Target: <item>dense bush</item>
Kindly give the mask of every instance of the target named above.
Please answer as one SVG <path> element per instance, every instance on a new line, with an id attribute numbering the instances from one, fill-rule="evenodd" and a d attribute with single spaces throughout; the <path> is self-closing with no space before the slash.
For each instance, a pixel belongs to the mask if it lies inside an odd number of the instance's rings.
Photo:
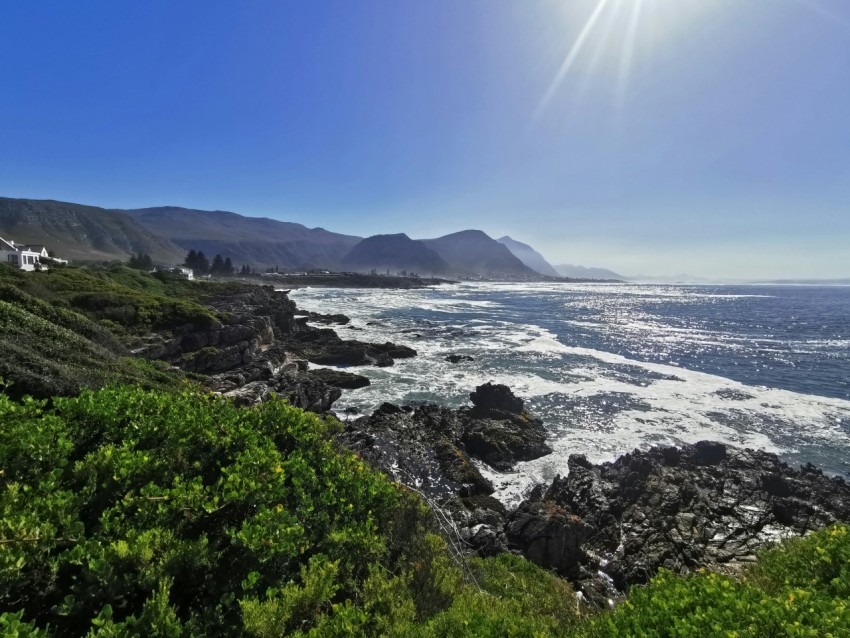
<path id="1" fill-rule="evenodd" d="M 0 376 L 13 382 L 6 392 L 18 398 L 26 394 L 42 397 L 75 394 L 86 387 L 99 387 L 112 382 L 137 383 L 147 387 L 165 388 L 178 384 L 177 375 L 161 364 L 132 358 L 125 355 L 123 349 L 105 329 L 73 311 L 56 308 L 32 298 L 21 304 L 21 298 L 26 294 L 18 292 L 19 299 L 12 303 L 0 299 Z"/>
<path id="2" fill-rule="evenodd" d="M 444 635 L 461 631 L 481 616 L 492 627 L 519 627 L 528 636 L 527 627 L 551 627 L 574 610 L 570 588 L 525 562 L 512 556 L 472 565 L 481 588 L 468 585 L 441 538 L 430 533 L 430 514 L 420 499 L 364 465 L 355 455 L 335 449 L 329 436 L 338 425 L 291 407 L 279 400 L 243 410 L 224 400 L 190 391 L 172 395 L 125 387 L 81 393 L 77 398 L 54 398 L 51 407 L 30 398 L 18 403 L 0 394 L 0 609 L 7 612 L 0 627 L 39 628 L 55 635 L 259 635 Z"/>

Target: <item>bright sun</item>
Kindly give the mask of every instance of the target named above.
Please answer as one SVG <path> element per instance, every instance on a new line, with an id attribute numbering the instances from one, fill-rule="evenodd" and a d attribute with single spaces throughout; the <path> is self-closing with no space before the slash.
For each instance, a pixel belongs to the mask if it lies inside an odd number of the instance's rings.
<path id="1" fill-rule="evenodd" d="M 535 111 L 535 119 L 543 113 L 569 73 L 584 58 L 597 59 L 602 54 L 611 59 L 617 67 L 617 79 L 620 92 L 624 91 L 638 48 L 653 48 L 677 36 L 706 10 L 716 9 L 730 0 L 569 0 L 561 6 L 570 23 L 582 25 L 568 52 Z"/>

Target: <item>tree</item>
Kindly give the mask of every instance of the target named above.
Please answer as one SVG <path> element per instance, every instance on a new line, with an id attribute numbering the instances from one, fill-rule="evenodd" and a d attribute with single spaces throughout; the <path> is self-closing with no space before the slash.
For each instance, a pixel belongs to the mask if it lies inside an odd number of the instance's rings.
<path id="1" fill-rule="evenodd" d="M 214 258 L 210 269 L 210 273 L 216 275 L 220 275 L 227 274 L 224 272 L 225 268 L 225 262 L 220 254 L 216 254 Z"/>
<path id="2" fill-rule="evenodd" d="M 226 257 L 224 261 L 224 274 L 230 276 L 235 273 L 235 269 L 233 265 L 230 257 Z"/>
<path id="3" fill-rule="evenodd" d="M 153 269 L 153 262 L 151 257 L 147 254 L 140 252 L 131 256 L 128 262 L 128 267 L 141 270 L 149 270 Z"/>
<path id="4" fill-rule="evenodd" d="M 210 265 L 208 260 L 202 251 L 190 250 L 184 262 L 185 266 L 192 269 L 196 274 L 201 275 L 207 274 L 210 270 Z"/>

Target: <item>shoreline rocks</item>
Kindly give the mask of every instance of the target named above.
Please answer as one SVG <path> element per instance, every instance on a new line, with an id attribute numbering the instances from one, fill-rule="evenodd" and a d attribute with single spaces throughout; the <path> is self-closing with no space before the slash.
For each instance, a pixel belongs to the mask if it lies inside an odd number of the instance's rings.
<path id="1" fill-rule="evenodd" d="M 489 555 L 507 550 L 508 544 L 504 528 L 507 511 L 499 501 L 491 497 L 495 487 L 478 469 L 475 459 L 496 467 L 509 470 L 518 460 L 529 460 L 549 454 L 551 450 L 545 443 L 545 429 L 541 421 L 524 411 L 522 402 L 505 386 L 487 384 L 477 388 L 470 396 L 474 406 L 455 410 L 434 405 L 425 405 L 414 408 L 383 404 L 373 414 L 348 422 L 340 441 L 372 465 L 408 487 L 417 490 L 431 505 L 449 518 L 463 544 L 479 555 Z"/>
<path id="2" fill-rule="evenodd" d="M 734 571 L 754 560 L 757 549 L 786 536 L 801 535 L 839 521 L 850 521 L 850 486 L 841 478 L 828 477 L 810 465 L 794 469 L 770 453 L 705 441 L 680 447 L 658 447 L 626 454 L 613 462 L 593 465 L 584 456 L 570 456 L 567 477 L 556 477 L 548 489 L 538 488 L 512 515 L 512 524 L 522 522 L 533 529 L 548 529 L 543 541 L 525 534 L 508 534 L 513 547 L 541 566 L 552 567 L 590 593 L 604 590 L 609 582 L 619 593 L 646 582 L 662 568 L 681 573 L 704 568 Z M 549 512 L 557 508 L 582 526 L 553 520 Z M 575 539 L 573 544 L 563 542 L 562 538 Z"/>
<path id="3" fill-rule="evenodd" d="M 188 324 L 166 333 L 152 334 L 134 351 L 135 355 L 150 359 L 162 359 L 187 372 L 209 376 L 201 382 L 209 389 L 231 397 L 242 405 L 263 402 L 273 393 L 287 397 L 294 406 L 316 412 L 327 412 L 341 395 L 341 390 L 369 386 L 369 378 L 339 370 L 325 369 L 308 370 L 308 362 L 338 366 L 392 366 L 395 359 L 414 357 L 416 350 L 392 343 L 377 344 L 341 339 L 333 329 L 309 326 L 308 321 L 346 326 L 350 319 L 343 314 L 325 315 L 311 312 L 301 317 L 285 291 L 278 291 L 269 286 L 247 285 L 235 290 L 229 289 L 206 302 L 220 319 L 203 326 Z"/>

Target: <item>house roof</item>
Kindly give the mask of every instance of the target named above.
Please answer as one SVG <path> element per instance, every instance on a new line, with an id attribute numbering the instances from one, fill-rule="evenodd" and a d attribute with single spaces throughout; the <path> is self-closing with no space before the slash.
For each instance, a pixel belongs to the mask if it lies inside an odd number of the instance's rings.
<path id="1" fill-rule="evenodd" d="M 10 242 L 0 237 L 0 250 L 4 250 L 15 251 L 19 249 L 16 246 Z"/>

